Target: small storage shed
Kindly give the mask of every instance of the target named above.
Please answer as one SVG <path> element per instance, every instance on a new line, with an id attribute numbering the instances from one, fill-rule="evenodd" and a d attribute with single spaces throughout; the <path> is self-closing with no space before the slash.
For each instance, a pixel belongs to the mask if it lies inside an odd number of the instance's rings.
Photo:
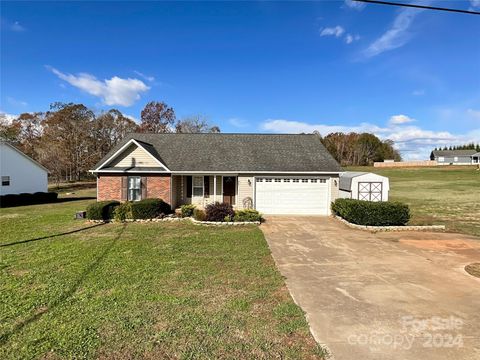
<path id="1" fill-rule="evenodd" d="M 389 187 L 389 178 L 368 172 L 345 172 L 340 174 L 339 187 L 339 196 L 342 198 L 347 198 L 370 201 L 388 201 Z"/>

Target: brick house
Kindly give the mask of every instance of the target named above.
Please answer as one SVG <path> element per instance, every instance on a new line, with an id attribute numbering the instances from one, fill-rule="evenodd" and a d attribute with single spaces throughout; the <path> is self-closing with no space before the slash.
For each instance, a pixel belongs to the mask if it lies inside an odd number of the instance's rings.
<path id="1" fill-rule="evenodd" d="M 285 135 L 263 134 L 140 134 L 134 133 L 123 140 L 98 163 L 92 171 L 97 177 L 97 200 L 135 201 L 146 198 L 161 198 L 175 208 L 183 204 L 194 204 L 200 207 L 212 202 L 228 202 L 236 208 L 254 208 L 266 214 L 313 214 L 330 215 L 330 203 L 338 197 L 339 187 L 339 175 L 342 169 L 325 148 L 316 134 Z"/>

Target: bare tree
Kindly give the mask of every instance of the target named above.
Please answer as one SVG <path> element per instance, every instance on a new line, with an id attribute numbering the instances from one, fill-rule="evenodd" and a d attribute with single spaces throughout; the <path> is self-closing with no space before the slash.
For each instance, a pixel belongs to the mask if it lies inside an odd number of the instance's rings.
<path id="1" fill-rule="evenodd" d="M 95 126 L 95 132 L 94 136 L 95 140 L 95 156 L 98 160 L 101 158 L 112 148 L 128 134 L 136 131 L 138 127 L 136 123 L 122 114 L 118 109 L 112 109 L 107 112 L 102 113 L 96 117 Z"/>
<path id="2" fill-rule="evenodd" d="M 19 115 L 19 117 L 13 120 L 12 125 L 19 131 L 18 136 L 18 141 L 20 149 L 26 154 L 34 159 L 38 160 L 38 154 L 37 150 L 42 134 L 43 126 L 43 122 L 45 114 L 41 112 L 36 112 L 32 113 L 23 113 Z"/>
<path id="3" fill-rule="evenodd" d="M 81 174 L 87 171 L 95 162 L 95 158 L 91 156 L 91 151 L 95 149 L 93 145 L 94 135 L 95 116 L 93 112 L 82 104 L 72 104 L 54 103 L 51 107 L 52 111 L 47 112 L 43 128 L 42 145 L 45 153 L 51 145 L 56 152 L 57 159 L 62 162 L 67 180 L 80 180 Z"/>
<path id="4" fill-rule="evenodd" d="M 217 126 L 211 126 L 205 117 L 201 115 L 194 115 L 189 117 L 184 118 L 178 121 L 175 127 L 176 133 L 219 133 L 221 129 Z"/>
<path id="5" fill-rule="evenodd" d="M 166 103 L 153 101 L 147 104 L 141 113 L 141 123 L 138 131 L 149 133 L 163 133 L 172 132 L 176 117 L 173 108 L 169 107 Z"/>
<path id="6" fill-rule="evenodd" d="M 15 143 L 19 142 L 19 138 L 20 130 L 18 126 L 19 125 L 14 125 L 13 122 L 8 119 L 6 114 L 2 113 L 0 113 L 0 140 L 3 140 Z"/>

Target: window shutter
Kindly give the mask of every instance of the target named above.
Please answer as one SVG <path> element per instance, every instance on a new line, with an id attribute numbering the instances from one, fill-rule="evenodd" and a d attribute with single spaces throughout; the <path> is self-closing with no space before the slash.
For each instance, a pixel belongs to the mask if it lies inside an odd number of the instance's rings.
<path id="1" fill-rule="evenodd" d="M 209 192 L 210 178 L 209 176 L 204 176 L 204 196 L 209 196 Z"/>
<path id="2" fill-rule="evenodd" d="M 191 198 L 192 196 L 192 176 L 187 176 L 187 188 L 186 190 L 187 198 Z"/>
<path id="3" fill-rule="evenodd" d="M 147 184 L 147 177 L 141 177 L 141 197 L 142 199 L 146 199 L 148 195 Z"/>
<path id="4" fill-rule="evenodd" d="M 127 200 L 128 188 L 128 177 L 126 176 L 122 176 L 121 181 L 121 199 L 122 201 L 126 201 Z"/>

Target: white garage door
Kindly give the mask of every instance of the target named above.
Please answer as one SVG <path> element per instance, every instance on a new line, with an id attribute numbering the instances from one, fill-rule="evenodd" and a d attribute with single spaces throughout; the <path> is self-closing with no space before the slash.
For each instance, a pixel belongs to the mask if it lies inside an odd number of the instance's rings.
<path id="1" fill-rule="evenodd" d="M 324 178 L 315 178 L 311 177 L 297 178 L 263 177 L 258 177 L 256 180 L 256 186 L 255 205 L 257 210 L 265 214 L 299 214 L 322 215 L 328 215 L 329 202 L 328 189 L 329 191 L 328 179 Z"/>

